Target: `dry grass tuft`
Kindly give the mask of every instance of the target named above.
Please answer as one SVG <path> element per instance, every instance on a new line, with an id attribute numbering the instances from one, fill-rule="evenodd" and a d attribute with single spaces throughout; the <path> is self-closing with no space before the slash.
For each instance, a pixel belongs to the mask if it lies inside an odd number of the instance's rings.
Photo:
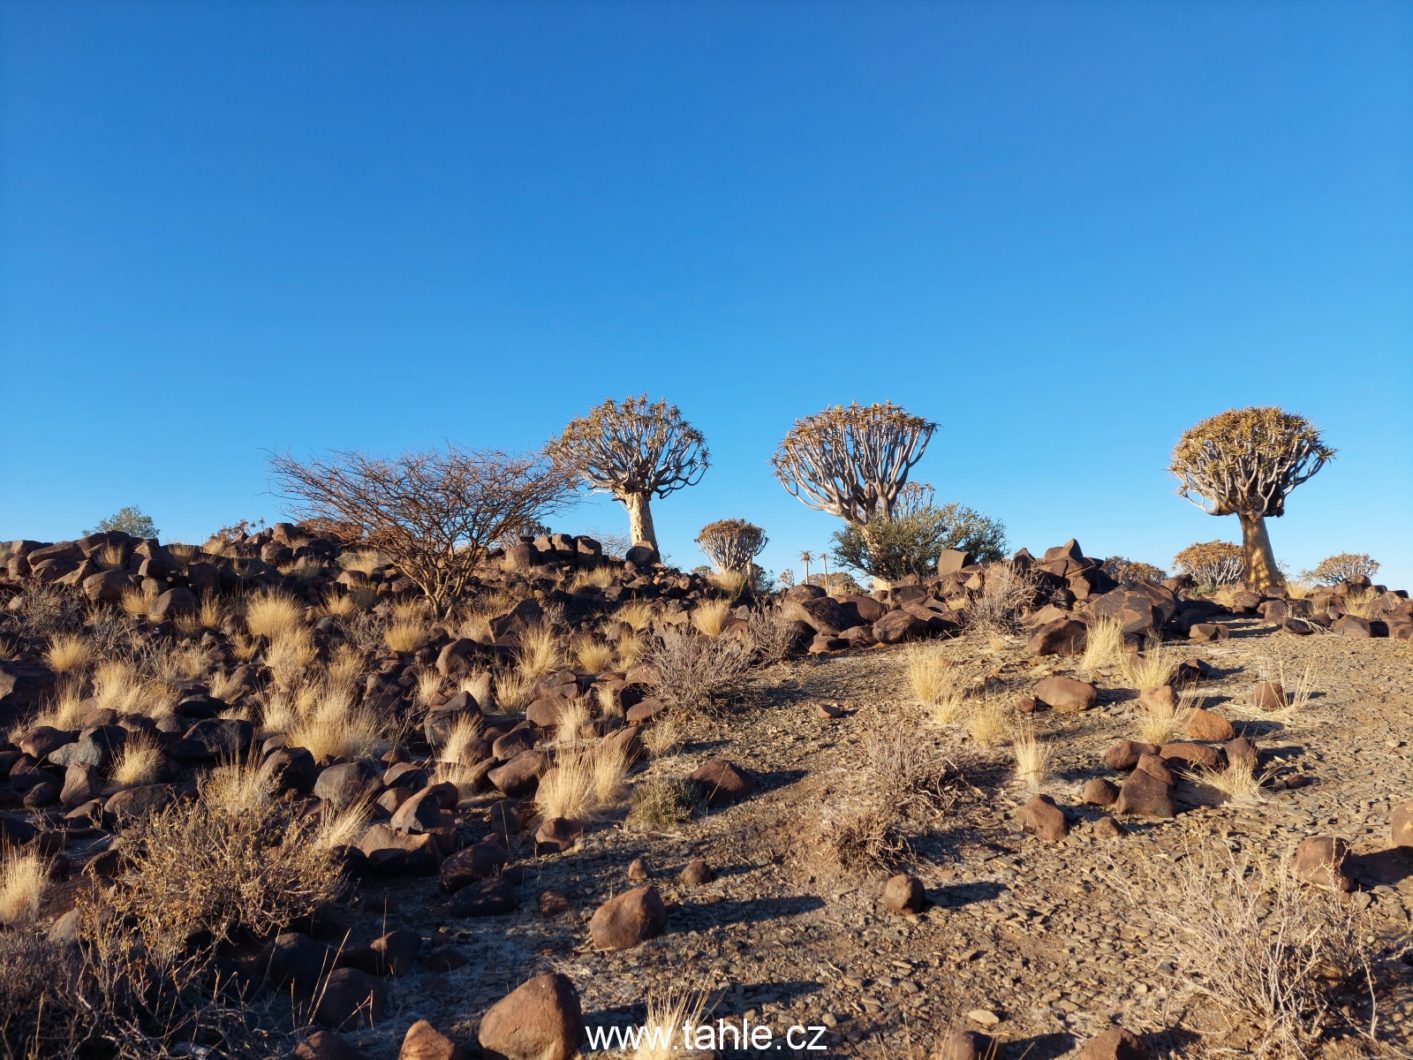
<path id="1" fill-rule="evenodd" d="M 708 582 L 728 600 L 734 600 L 740 596 L 746 587 L 748 578 L 746 572 L 742 570 L 733 570 L 714 572 L 708 575 Z"/>
<path id="2" fill-rule="evenodd" d="M 703 635 L 714 638 L 722 633 L 731 615 L 732 604 L 729 599 L 702 601 L 691 613 L 691 624 Z"/>
<path id="3" fill-rule="evenodd" d="M 528 705 L 534 680 L 518 671 L 506 671 L 497 676 L 494 682 L 494 697 L 497 707 L 503 712 L 516 712 Z"/>
<path id="4" fill-rule="evenodd" d="M 441 690 L 443 680 L 442 675 L 434 669 L 422 669 L 417 672 L 415 679 L 414 701 L 417 705 L 427 707 Z"/>
<path id="5" fill-rule="evenodd" d="M 633 600 L 620 605 L 613 615 L 614 620 L 626 624 L 638 632 L 644 632 L 650 628 L 654 619 L 656 611 L 650 602 Z"/>
<path id="6" fill-rule="evenodd" d="M 334 649 L 325 669 L 329 685 L 337 686 L 355 686 L 362 676 L 365 668 L 365 662 L 362 654 L 354 645 L 342 644 Z"/>
<path id="7" fill-rule="evenodd" d="M 304 678 L 317 659 L 317 651 L 311 631 L 302 625 L 294 624 L 285 627 L 274 634 L 270 641 L 265 654 L 265 661 L 275 683 L 281 686 L 289 686 L 297 683 Z"/>
<path id="8" fill-rule="evenodd" d="M 963 718 L 965 704 L 959 672 L 952 662 L 934 648 L 914 648 L 905 657 L 905 671 L 909 687 L 915 699 L 929 710 L 930 718 L 935 724 L 946 726 L 955 724 Z"/>
<path id="9" fill-rule="evenodd" d="M 291 745 L 305 748 L 317 761 L 336 757 L 347 758 L 370 757 L 387 748 L 387 734 L 381 720 L 370 709 L 352 706 L 352 694 L 347 688 L 325 687 L 318 690 L 313 703 L 285 735 Z M 272 723 L 268 709 L 265 718 L 267 726 Z"/>
<path id="10" fill-rule="evenodd" d="M 609 670 L 613 667 L 615 652 L 613 647 L 588 633 L 575 638 L 571 644 L 571 649 L 581 672 L 595 674 Z"/>
<path id="11" fill-rule="evenodd" d="M 1191 704 L 1186 694 L 1177 698 L 1172 706 L 1162 701 L 1142 707 L 1137 719 L 1138 738 L 1145 743 L 1162 745 L 1183 737 L 1187 717 Z"/>
<path id="12" fill-rule="evenodd" d="M 588 750 L 563 752 L 555 759 L 555 765 L 542 776 L 535 795 L 535 807 L 543 819 L 560 818 L 582 821 L 616 801 L 621 794 L 627 770 L 626 759 L 617 747 L 600 744 Z"/>
<path id="13" fill-rule="evenodd" d="M 987 699 L 975 705 L 968 713 L 966 723 L 968 734 L 978 746 L 989 749 L 1003 743 L 1012 730 L 1013 720 L 1011 708 L 1004 701 L 997 699 Z"/>
<path id="14" fill-rule="evenodd" d="M 134 734 L 129 736 L 113 763 L 110 776 L 114 783 L 125 786 L 148 784 L 155 782 L 159 775 L 165 760 L 161 747 L 152 737 Z"/>
<path id="15" fill-rule="evenodd" d="M 325 615 L 336 618 L 347 618 L 358 611 L 357 602 L 352 594 L 332 592 L 323 600 L 322 610 Z"/>
<path id="16" fill-rule="evenodd" d="M 614 584 L 618 572 L 608 566 L 602 566 L 576 572 L 569 584 L 568 589 L 571 593 L 579 589 L 590 587 L 605 589 Z"/>
<path id="17" fill-rule="evenodd" d="M 365 575 L 372 575 L 382 564 L 382 559 L 376 551 L 364 550 L 365 551 L 345 552 L 340 556 L 339 563 L 345 569 L 361 572 Z"/>
<path id="18" fill-rule="evenodd" d="M 1037 736 L 1033 727 L 1027 726 L 1019 729 L 1013 741 L 1012 749 L 1014 761 L 1015 778 L 1027 793 L 1034 794 L 1041 792 L 1051 775 L 1053 751 L 1049 742 Z"/>
<path id="19" fill-rule="evenodd" d="M 619 668 L 626 670 L 633 668 L 642 659 L 647 647 L 644 636 L 636 632 L 626 632 L 619 637 L 615 645 L 616 661 Z"/>
<path id="20" fill-rule="evenodd" d="M 1258 772 L 1250 763 L 1239 758 L 1231 758 L 1222 769 L 1195 771 L 1191 778 L 1214 789 L 1221 794 L 1228 803 L 1250 806 L 1265 802 L 1268 797 L 1266 784 L 1278 770 L 1278 766 L 1270 766 Z"/>
<path id="21" fill-rule="evenodd" d="M 1164 648 L 1160 638 L 1149 638 L 1142 653 L 1125 653 L 1122 658 L 1121 666 L 1125 681 L 1131 687 L 1137 689 L 1159 688 L 1170 684 L 1177 670 L 1178 660 L 1174 651 Z"/>
<path id="22" fill-rule="evenodd" d="M 474 714 L 463 714 L 456 719 L 447 734 L 445 741 L 435 755 L 440 763 L 471 766 L 472 748 L 481 736 L 482 728 L 480 717 Z"/>
<path id="23" fill-rule="evenodd" d="M 1114 618 L 1098 618 L 1087 626 L 1085 650 L 1081 662 L 1081 668 L 1089 674 L 1116 664 L 1121 664 L 1126 655 L 1124 638 L 1121 624 Z"/>
<path id="24" fill-rule="evenodd" d="M 637 831 L 662 831 L 674 829 L 701 813 L 705 807 L 704 793 L 696 783 L 674 778 L 656 778 L 640 781 L 632 790 L 627 823 Z"/>
<path id="25" fill-rule="evenodd" d="M 22 723 L 16 727 L 15 737 L 34 727 L 47 726 L 66 731 L 78 729 L 86 708 L 81 685 L 77 680 L 70 678 L 61 680 L 56 685 L 54 696 L 45 709 L 29 723 Z"/>
<path id="26" fill-rule="evenodd" d="M 552 626 L 544 622 L 531 625 L 521 632 L 519 648 L 516 654 L 518 670 L 521 676 L 530 681 L 536 680 L 556 670 L 561 664 L 560 640 Z"/>
<path id="27" fill-rule="evenodd" d="M 271 638 L 300 624 L 303 618 L 304 606 L 293 598 L 278 592 L 266 591 L 255 594 L 246 602 L 245 615 L 246 627 L 253 636 Z"/>
<path id="28" fill-rule="evenodd" d="M 64 634 L 52 637 L 45 653 L 45 659 L 51 669 L 59 675 L 84 670 L 92 658 L 92 646 L 84 636 L 73 634 Z"/>
<path id="29" fill-rule="evenodd" d="M 1298 674 L 1291 674 L 1286 671 L 1284 662 L 1271 655 L 1259 660 L 1257 668 L 1260 680 L 1279 683 L 1285 693 L 1285 707 L 1272 711 L 1262 711 L 1263 715 L 1281 718 L 1291 718 L 1307 711 L 1313 698 L 1313 663 L 1308 661 Z"/>
<path id="30" fill-rule="evenodd" d="M 644 747 L 651 758 L 658 759 L 669 757 L 680 749 L 684 741 L 681 723 L 674 712 L 658 713 L 642 731 L 641 738 Z"/>
<path id="31" fill-rule="evenodd" d="M 554 746 L 561 748 L 572 748 L 578 746 L 583 740 L 582 734 L 590 719 L 590 710 L 587 702 L 582 698 L 576 698 L 564 707 L 557 720 L 553 741 Z"/>
<path id="32" fill-rule="evenodd" d="M 641 1036 L 628 1060 L 664 1060 L 693 1055 L 697 1050 L 687 1048 L 691 1029 L 701 1025 L 710 1005 L 709 994 L 703 990 L 669 984 L 664 988 L 651 989 L 646 998 L 644 1019 L 641 1025 Z"/>
<path id="33" fill-rule="evenodd" d="M 426 644 L 429 638 L 429 631 L 424 621 L 418 616 L 401 618 L 394 617 L 384 632 L 384 642 L 391 651 L 401 654 L 406 654 L 415 652 Z"/>
<path id="34" fill-rule="evenodd" d="M 37 920 L 41 901 L 48 877 L 48 866 L 37 851 L 7 850 L 0 858 L 0 926 L 12 928 L 28 925 Z"/>

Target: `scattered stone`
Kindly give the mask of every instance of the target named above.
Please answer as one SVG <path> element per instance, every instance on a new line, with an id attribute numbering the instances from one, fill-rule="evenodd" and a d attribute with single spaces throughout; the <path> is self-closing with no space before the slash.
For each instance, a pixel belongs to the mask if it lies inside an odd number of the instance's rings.
<path id="1" fill-rule="evenodd" d="M 1284 709 L 1288 704 L 1285 691 L 1281 683 L 1277 681 L 1264 681 L 1256 684 L 1251 694 L 1252 705 L 1257 709 L 1269 711 Z"/>
<path id="2" fill-rule="evenodd" d="M 1230 722 L 1220 715 L 1206 708 L 1194 707 L 1187 712 L 1184 722 L 1187 735 L 1193 739 L 1199 740 L 1223 742 L 1231 740 L 1235 737 L 1235 732 Z"/>
<path id="3" fill-rule="evenodd" d="M 698 886 L 713 882 L 716 878 L 715 872 L 703 858 L 698 857 L 690 860 L 679 875 L 679 880 L 687 886 Z"/>
<path id="4" fill-rule="evenodd" d="M 643 882 L 652 877 L 649 862 L 642 856 L 633 858 L 627 869 L 627 876 L 629 880 L 636 882 Z"/>
<path id="5" fill-rule="evenodd" d="M 336 969 L 324 980 L 319 991 L 315 1017 L 318 1022 L 328 1027 L 341 1028 L 357 1022 L 361 1024 L 376 1022 L 385 1012 L 387 1001 L 386 987 L 380 980 L 357 969 L 344 967 Z"/>
<path id="6" fill-rule="evenodd" d="M 1070 713 L 1083 711 L 1092 707 L 1097 700 L 1098 690 L 1093 684 L 1062 676 L 1052 676 L 1043 680 L 1037 685 L 1034 693 L 1036 699 L 1061 712 Z"/>
<path id="7" fill-rule="evenodd" d="M 894 913 L 919 913 L 925 904 L 925 892 L 922 884 L 916 877 L 899 873 L 889 878 L 884 887 L 882 895 L 882 902 L 885 908 Z"/>
<path id="8" fill-rule="evenodd" d="M 1084 784 L 1081 794 L 1080 800 L 1083 804 L 1104 807 L 1112 806 L 1118 797 L 1119 791 L 1115 785 L 1103 778 L 1092 778 Z"/>
<path id="9" fill-rule="evenodd" d="M 409 1028 L 403 1040 L 398 1056 L 398 1060 L 464 1060 L 466 1051 L 436 1029 L 424 1019 L 416 1022 Z"/>
<path id="10" fill-rule="evenodd" d="M 1354 883 L 1344 869 L 1344 863 L 1349 851 L 1348 844 L 1342 839 L 1320 836 L 1312 836 L 1301 840 L 1296 847 L 1294 869 L 1296 877 L 1305 883 L 1346 893 L 1353 889 Z"/>
<path id="11" fill-rule="evenodd" d="M 1396 847 L 1402 847 L 1413 848 L 1413 800 L 1396 806 L 1391 813 L 1391 834 L 1392 844 Z"/>
<path id="12" fill-rule="evenodd" d="M 1040 794 L 1033 797 L 1020 808 L 1018 815 L 1025 831 L 1047 842 L 1058 842 L 1068 835 L 1068 823 L 1063 812 L 1049 795 Z"/>
<path id="13" fill-rule="evenodd" d="M 977 1031 L 959 1030 L 951 1033 L 942 1041 L 931 1056 L 931 1060 L 992 1060 L 997 1054 L 996 1042 L 989 1036 Z"/>
<path id="14" fill-rule="evenodd" d="M 703 787 L 708 805 L 712 807 L 725 806 L 742 800 L 753 794 L 758 787 L 755 780 L 726 759 L 714 758 L 707 761 L 687 778 Z"/>
<path id="15" fill-rule="evenodd" d="M 1078 1060 L 1151 1060 L 1154 1054 L 1150 1048 L 1134 1034 L 1120 1027 L 1113 1027 L 1087 1042 L 1077 1053 Z"/>

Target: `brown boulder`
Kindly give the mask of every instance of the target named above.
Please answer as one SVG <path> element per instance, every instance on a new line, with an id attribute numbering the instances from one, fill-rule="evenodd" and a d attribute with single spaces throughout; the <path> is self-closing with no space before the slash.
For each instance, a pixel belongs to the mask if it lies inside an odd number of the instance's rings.
<path id="1" fill-rule="evenodd" d="M 757 785 L 755 780 L 726 759 L 713 757 L 688 776 L 688 780 L 701 785 L 708 805 L 714 807 L 726 805 L 740 801 L 755 793 Z"/>
<path id="2" fill-rule="evenodd" d="M 1400 804 L 1393 809 L 1391 815 L 1391 838 L 1393 846 L 1413 848 L 1413 801 Z"/>
<path id="3" fill-rule="evenodd" d="M 1223 742 L 1231 740 L 1236 736 L 1230 721 L 1213 711 L 1195 706 L 1186 713 L 1184 721 L 1186 734 L 1193 739 L 1200 740 Z"/>
<path id="4" fill-rule="evenodd" d="M 416 1022 L 410 1027 L 405 1035 L 398 1054 L 398 1060 L 462 1060 L 466 1055 L 466 1051 L 440 1032 L 430 1023 L 423 1019 Z"/>
<path id="5" fill-rule="evenodd" d="M 1104 763 L 1108 768 L 1118 771 L 1127 771 L 1136 767 L 1144 754 L 1157 754 L 1158 746 L 1125 739 L 1116 742 L 1105 752 Z"/>
<path id="6" fill-rule="evenodd" d="M 1102 778 L 1093 778 L 1086 782 L 1081 794 L 1081 802 L 1087 805 L 1091 805 L 1105 807 L 1113 805 L 1118 796 L 1118 788 L 1110 782 Z"/>
<path id="7" fill-rule="evenodd" d="M 1087 628 L 1083 622 L 1072 618 L 1058 618 L 1035 628 L 1028 638 L 1026 647 L 1029 653 L 1037 656 L 1060 655 L 1068 656 L 1078 654 L 1084 650 L 1087 633 Z"/>
<path id="8" fill-rule="evenodd" d="M 584 1023 L 578 993 L 568 978 L 558 973 L 543 973 L 521 985 L 490 1008 L 482 1019 L 478 1032 L 479 1045 L 491 1056 L 515 1060 L 568 1060 L 576 1054 L 584 1033 Z"/>
<path id="9" fill-rule="evenodd" d="M 885 908 L 894 913 L 917 913 L 922 909 L 925 902 L 925 894 L 923 886 L 917 878 L 910 875 L 899 873 L 889 878 L 884 887 L 882 895 L 882 903 Z"/>
<path id="10" fill-rule="evenodd" d="M 1288 704 L 1286 694 L 1281 683 L 1277 681 L 1264 681 L 1256 684 L 1251 694 L 1252 705 L 1257 709 L 1270 711 L 1284 709 Z"/>
<path id="11" fill-rule="evenodd" d="M 1087 1042 L 1078 1052 L 1076 1060 L 1151 1060 L 1154 1054 L 1150 1047 L 1134 1034 L 1120 1027 L 1113 1027 Z"/>
<path id="12" fill-rule="evenodd" d="M 644 885 L 632 889 L 605 902 L 596 909 L 589 922 L 590 939 L 595 947 L 605 950 L 617 950 L 631 948 L 660 934 L 666 926 L 666 907 L 654 885 Z"/>
<path id="13" fill-rule="evenodd" d="M 1343 868 L 1349 852 L 1348 844 L 1342 839 L 1318 836 L 1302 839 L 1295 850 L 1294 872 L 1297 878 L 1306 883 L 1342 892 L 1352 891 L 1354 884 Z"/>
<path id="14" fill-rule="evenodd" d="M 1051 676 L 1041 681 L 1036 687 L 1034 694 L 1036 699 L 1061 712 L 1080 712 L 1093 706 L 1098 696 L 1098 690 L 1093 684 L 1062 676 Z"/>
<path id="15" fill-rule="evenodd" d="M 1114 811 L 1120 814 L 1165 818 L 1176 816 L 1176 808 L 1172 793 L 1173 781 L 1171 774 L 1154 756 L 1145 755 L 1125 780 L 1114 805 Z"/>
<path id="16" fill-rule="evenodd" d="M 1068 833 L 1068 823 L 1063 812 L 1050 796 L 1041 794 L 1033 797 L 1019 809 L 1018 816 L 1025 831 L 1047 842 L 1057 842 L 1065 838 Z"/>

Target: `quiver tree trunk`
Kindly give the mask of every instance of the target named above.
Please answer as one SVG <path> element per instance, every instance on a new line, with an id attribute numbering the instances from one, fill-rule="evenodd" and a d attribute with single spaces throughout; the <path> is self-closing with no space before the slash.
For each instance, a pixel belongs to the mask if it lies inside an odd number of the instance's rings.
<path id="1" fill-rule="evenodd" d="M 656 550 L 658 546 L 650 508 L 651 493 L 632 493 L 619 498 L 627 510 L 630 525 L 629 534 L 631 544 L 646 542 Z"/>
<path id="2" fill-rule="evenodd" d="M 1284 587 L 1284 580 L 1277 567 L 1264 517 L 1256 514 L 1239 513 L 1239 519 L 1242 530 L 1244 571 L 1243 580 L 1245 587 L 1257 592 L 1266 592 L 1272 589 Z"/>

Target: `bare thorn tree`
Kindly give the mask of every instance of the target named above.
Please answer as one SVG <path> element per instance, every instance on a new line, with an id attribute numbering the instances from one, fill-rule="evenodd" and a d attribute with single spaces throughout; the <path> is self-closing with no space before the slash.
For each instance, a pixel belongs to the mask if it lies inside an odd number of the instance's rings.
<path id="1" fill-rule="evenodd" d="M 1212 515 L 1237 514 L 1243 532 L 1244 584 L 1260 592 L 1283 585 L 1284 580 L 1277 567 L 1264 519 L 1283 515 L 1286 495 L 1319 471 L 1335 454 L 1308 420 L 1275 407 L 1250 407 L 1228 411 L 1200 422 L 1185 432 L 1172 453 L 1170 470 L 1179 480 L 1178 494 Z"/>
<path id="2" fill-rule="evenodd" d="M 719 570 L 724 572 L 748 570 L 752 562 L 766 546 L 768 539 L 764 531 L 759 527 L 740 519 L 722 519 L 704 526 L 695 541 L 704 553 L 709 557 Z"/>
<path id="3" fill-rule="evenodd" d="M 708 466 L 708 451 L 701 433 L 684 420 L 678 408 L 660 400 L 649 404 L 645 395 L 616 402 L 608 399 L 585 416 L 569 423 L 559 438 L 550 443 L 549 451 L 556 460 L 583 476 L 593 490 L 612 494 L 628 511 L 631 541 L 658 546 L 650 508 L 652 497 L 662 498 L 678 489 L 697 483 Z"/>
<path id="4" fill-rule="evenodd" d="M 275 457 L 271 465 L 286 496 L 299 500 L 294 513 L 336 527 L 345 544 L 376 549 L 427 596 L 438 615 L 445 615 L 464 589 L 491 546 L 507 535 L 536 524 L 565 505 L 572 491 L 569 473 L 540 454 L 508 454 L 498 451 L 468 451 L 450 447 L 443 451 L 407 453 L 393 459 L 373 458 L 357 452 L 335 452 L 330 460 L 299 461 L 288 455 Z"/>
<path id="5" fill-rule="evenodd" d="M 854 403 L 848 406 L 836 406 L 796 421 L 771 460 L 777 477 L 786 490 L 807 506 L 836 516 L 853 525 L 864 525 L 872 515 L 891 516 L 900 491 L 924 451 L 937 425 L 911 414 L 890 402 L 865 406 Z"/>

